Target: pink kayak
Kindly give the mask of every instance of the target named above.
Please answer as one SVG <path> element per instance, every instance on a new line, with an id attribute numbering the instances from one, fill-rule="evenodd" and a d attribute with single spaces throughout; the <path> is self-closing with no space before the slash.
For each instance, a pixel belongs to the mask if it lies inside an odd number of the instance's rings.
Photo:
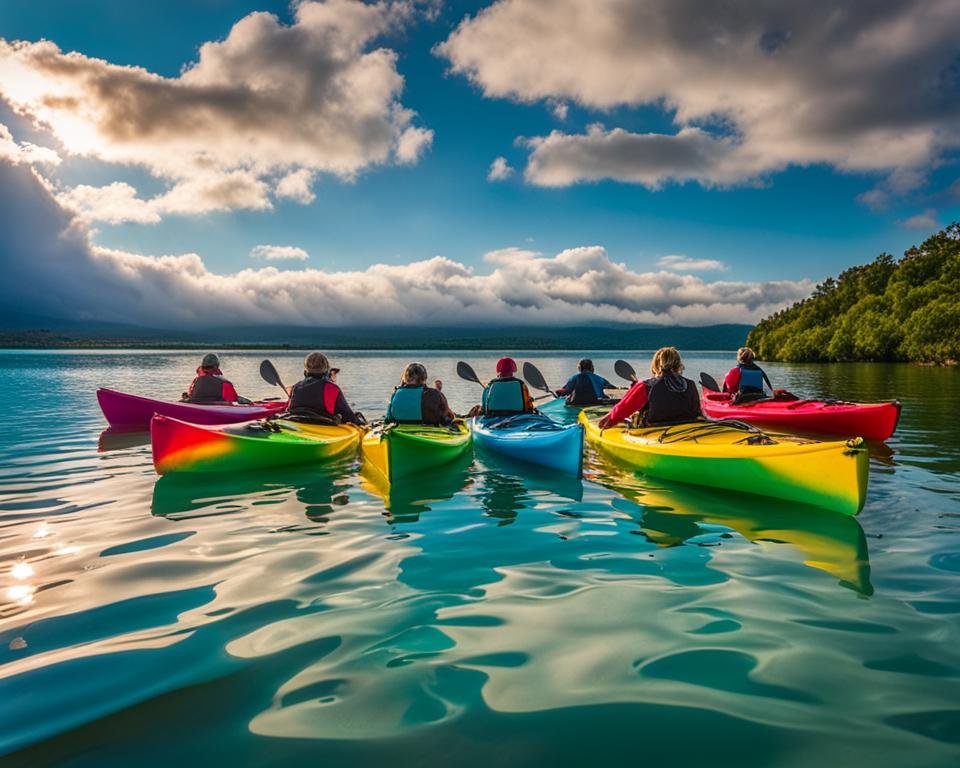
<path id="1" fill-rule="evenodd" d="M 255 402 L 248 405 L 204 405 L 189 403 L 163 401 L 129 394 L 101 387 L 96 393 L 101 408 L 112 429 L 120 431 L 148 430 L 154 413 L 169 416 L 191 423 L 212 425 L 233 423 L 260 419 L 284 409 L 286 405 L 285 400 Z"/>
<path id="2" fill-rule="evenodd" d="M 733 419 L 781 430 L 839 435 L 849 437 L 862 437 L 869 440 L 884 441 L 892 435 L 898 423 L 901 407 L 898 401 L 867 403 L 798 399 L 788 393 L 771 399 L 735 404 L 730 394 L 713 391 L 704 386 L 701 401 L 703 414 L 712 419 Z"/>

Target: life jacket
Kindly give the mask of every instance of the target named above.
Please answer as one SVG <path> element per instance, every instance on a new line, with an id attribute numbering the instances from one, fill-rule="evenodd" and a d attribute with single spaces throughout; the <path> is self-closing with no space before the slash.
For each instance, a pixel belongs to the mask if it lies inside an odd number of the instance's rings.
<path id="1" fill-rule="evenodd" d="M 738 365 L 740 373 L 739 388 L 739 392 L 744 394 L 763 393 L 764 389 L 764 384 L 763 371 L 758 366 L 754 365 L 747 366 L 743 365 Z"/>
<path id="2" fill-rule="evenodd" d="M 396 388 L 392 396 L 386 413 L 385 420 L 397 423 L 423 423 L 423 406 L 422 402 L 425 388 L 422 384 L 418 386 L 401 386 Z"/>
<path id="3" fill-rule="evenodd" d="M 691 380 L 677 375 L 650 378 L 646 382 L 648 402 L 642 412 L 642 423 L 647 426 L 663 426 L 696 420 L 701 414 L 699 397 L 695 383 Z"/>
<path id="4" fill-rule="evenodd" d="M 525 401 L 522 382 L 514 377 L 496 378 L 487 384 L 483 396 L 483 411 L 485 416 L 506 416 L 525 412 Z"/>
<path id="5" fill-rule="evenodd" d="M 594 386 L 592 378 L 589 372 L 584 371 L 579 373 L 576 378 L 573 389 L 568 395 L 566 399 L 566 403 L 572 405 L 589 405 L 596 404 L 600 402 L 597 392 L 597 388 Z"/>
<path id="6" fill-rule="evenodd" d="M 224 397 L 223 392 L 225 379 L 219 375 L 203 374 L 197 376 L 192 385 L 192 392 L 186 402 L 197 404 L 223 404 L 227 402 Z"/>
<path id="7" fill-rule="evenodd" d="M 292 386 L 287 412 L 296 415 L 318 415 L 322 417 L 335 418 L 332 408 L 336 402 L 339 389 L 326 375 L 320 376 L 307 376 Z"/>

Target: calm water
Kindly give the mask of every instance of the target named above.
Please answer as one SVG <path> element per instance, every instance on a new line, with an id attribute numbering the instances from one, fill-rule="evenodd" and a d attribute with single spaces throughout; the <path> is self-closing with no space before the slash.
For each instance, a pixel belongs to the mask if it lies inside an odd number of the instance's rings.
<path id="1" fill-rule="evenodd" d="M 634 765 L 663 760 L 674 766 L 948 766 L 960 764 L 960 372 L 903 365 L 765 366 L 776 384 L 807 395 L 903 400 L 904 414 L 896 438 L 872 450 L 869 500 L 857 519 L 781 503 L 652 482 L 591 456 L 581 483 L 483 457 L 383 499 L 350 462 L 327 470 L 294 469 L 203 481 L 156 480 L 144 437 L 107 435 L 93 392 L 103 385 L 160 397 L 176 397 L 190 380 L 198 353 L 0 353 L 0 731 L 0 763 L 17 766 L 220 764 L 289 765 L 293 759 L 328 765 Z M 347 397 L 370 417 L 378 415 L 409 354 L 334 353 Z M 460 412 L 478 399 L 478 387 L 455 379 L 454 361 L 465 358 L 484 376 L 496 357 L 419 354 Z M 223 366 L 243 395 L 274 395 L 256 374 L 263 353 L 229 353 Z M 558 387 L 578 356 L 528 355 Z M 688 372 L 723 373 L 730 355 L 689 353 Z M 301 353 L 269 353 L 288 383 L 295 381 Z M 613 380 L 612 355 L 595 355 L 598 370 Z M 650 356 L 632 352 L 626 356 L 642 372 Z"/>

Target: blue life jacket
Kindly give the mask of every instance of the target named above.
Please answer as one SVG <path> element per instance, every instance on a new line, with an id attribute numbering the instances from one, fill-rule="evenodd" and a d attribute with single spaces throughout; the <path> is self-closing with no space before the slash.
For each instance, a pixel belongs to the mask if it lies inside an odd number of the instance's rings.
<path id="1" fill-rule="evenodd" d="M 402 386 L 395 389 L 388 407 L 385 420 L 400 423 L 422 423 L 423 419 L 422 400 L 425 387 L 422 385 L 417 386 Z"/>
<path id="2" fill-rule="evenodd" d="M 566 402 L 571 405 L 589 405 L 599 403 L 604 396 L 603 385 L 604 380 L 594 373 L 589 371 L 583 371 L 571 378 L 574 382 L 573 387 L 567 396 Z"/>
<path id="3" fill-rule="evenodd" d="M 758 367 L 754 365 L 748 367 L 741 365 L 737 365 L 740 371 L 739 392 L 747 394 L 758 393 L 763 393 L 764 389 L 764 382 L 763 371 Z"/>
<path id="4" fill-rule="evenodd" d="M 484 415 L 489 416 L 500 416 L 511 415 L 525 412 L 525 404 L 521 380 L 511 377 L 494 379 L 486 387 L 483 394 L 482 403 Z"/>

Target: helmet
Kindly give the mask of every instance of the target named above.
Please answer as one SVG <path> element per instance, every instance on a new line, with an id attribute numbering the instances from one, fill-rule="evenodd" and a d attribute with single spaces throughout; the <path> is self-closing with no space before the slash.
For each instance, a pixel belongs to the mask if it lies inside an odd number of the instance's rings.
<path id="1" fill-rule="evenodd" d="M 496 371 L 498 375 L 511 375 L 517 371 L 517 364 L 511 357 L 503 357 L 496 363 Z"/>

